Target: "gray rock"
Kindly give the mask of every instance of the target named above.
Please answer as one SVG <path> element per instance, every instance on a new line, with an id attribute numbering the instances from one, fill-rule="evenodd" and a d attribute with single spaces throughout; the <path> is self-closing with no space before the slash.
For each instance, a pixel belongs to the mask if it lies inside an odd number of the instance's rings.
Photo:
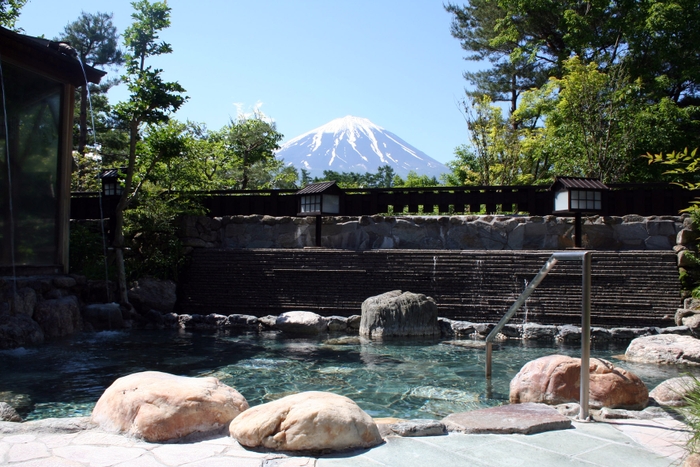
<path id="1" fill-rule="evenodd" d="M 416 420 L 403 420 L 396 423 L 378 425 L 381 436 L 417 437 L 422 436 L 438 436 L 447 434 L 447 427 L 441 422 L 436 420 L 422 419 Z"/>
<path id="2" fill-rule="evenodd" d="M 36 345 L 44 342 L 44 332 L 36 321 L 25 315 L 11 315 L 8 310 L 0 311 L 0 349 L 10 349 L 28 345 Z"/>
<path id="3" fill-rule="evenodd" d="M 636 338 L 642 336 L 653 334 L 656 330 L 649 328 L 612 328 L 610 332 L 612 340 L 624 341 L 628 341 Z"/>
<path id="4" fill-rule="evenodd" d="M 22 422 L 22 419 L 17 412 L 11 405 L 6 402 L 0 402 L 0 421 L 13 422 Z"/>
<path id="5" fill-rule="evenodd" d="M 263 329 L 272 329 L 276 328 L 277 316 L 272 315 L 268 315 L 263 317 L 258 318 L 259 323 Z"/>
<path id="6" fill-rule="evenodd" d="M 275 324 L 276 328 L 286 333 L 306 335 L 316 335 L 320 333 L 326 332 L 328 328 L 328 324 L 325 318 L 315 313 L 307 311 L 291 311 L 280 314 L 277 318 Z"/>
<path id="7" fill-rule="evenodd" d="M 84 307 L 82 312 L 83 320 L 91 325 L 93 329 L 97 331 L 115 329 L 122 329 L 124 325 L 122 313 L 119 304 L 115 303 L 108 303 L 104 304 L 91 304 Z"/>
<path id="8" fill-rule="evenodd" d="M 591 327 L 591 340 L 594 342 L 608 342 L 612 340 L 611 332 L 607 329 L 598 327 Z"/>
<path id="9" fill-rule="evenodd" d="M 348 318 L 347 323 L 348 329 L 352 330 L 359 331 L 361 323 L 361 315 L 353 315 L 349 317 Z"/>
<path id="10" fill-rule="evenodd" d="M 15 314 L 21 314 L 32 318 L 37 301 L 37 296 L 35 290 L 29 287 L 25 287 L 18 290 L 16 295 L 12 301 L 12 308 Z"/>
<path id="11" fill-rule="evenodd" d="M 253 328 L 258 326 L 258 318 L 254 316 L 250 315 L 238 314 L 232 314 L 228 316 L 228 323 L 229 327 L 234 328 Z"/>
<path id="12" fill-rule="evenodd" d="M 151 278 L 144 278 L 138 280 L 128 292 L 128 297 L 131 304 L 141 313 L 145 313 L 151 309 L 154 309 L 166 313 L 173 312 L 176 301 L 176 286 L 174 282 L 167 280 L 162 280 Z"/>
<path id="13" fill-rule="evenodd" d="M 391 336 L 437 336 L 441 334 L 437 319 L 438 308 L 433 299 L 424 295 L 397 290 L 366 299 L 362 305 L 362 315 L 359 335 L 372 338 L 379 338 Z"/>
<path id="14" fill-rule="evenodd" d="M 558 331 L 557 326 L 551 325 L 544 325 L 533 323 L 527 323 L 522 325 L 523 332 L 522 336 L 524 340 L 545 341 L 553 341 Z"/>
<path id="15" fill-rule="evenodd" d="M 77 285 L 77 281 L 73 277 L 67 276 L 58 276 L 53 278 L 53 285 L 58 288 L 69 289 Z"/>
<path id="16" fill-rule="evenodd" d="M 472 335 L 476 333 L 476 326 L 474 323 L 463 321 L 459 321 L 451 320 L 451 328 L 454 335 L 458 337 L 467 337 Z"/>
<path id="17" fill-rule="evenodd" d="M 446 417 L 442 421 L 449 431 L 455 432 L 481 434 L 491 433 L 500 434 L 510 434 L 515 433 L 530 434 L 553 430 L 566 429 L 571 427 L 570 419 L 562 415 L 555 409 L 544 404 L 534 403 L 525 403 L 521 404 L 512 404 L 477 410 L 452 414 Z"/>
<path id="18" fill-rule="evenodd" d="M 82 330 L 82 320 L 78 300 L 76 296 L 68 296 L 58 299 L 46 300 L 38 303 L 35 309 L 34 318 L 43 331 L 46 337 L 60 337 L 69 335 Z"/>
<path id="19" fill-rule="evenodd" d="M 570 344 L 577 343 L 581 343 L 581 330 L 579 327 L 571 325 L 563 325 L 565 326 L 560 326 L 558 332 L 555 337 L 556 342 Z"/>
<path id="20" fill-rule="evenodd" d="M 330 316 L 326 318 L 328 326 L 328 331 L 333 332 L 342 332 L 346 331 L 347 327 L 347 323 L 348 319 L 346 317 L 338 316 Z"/>

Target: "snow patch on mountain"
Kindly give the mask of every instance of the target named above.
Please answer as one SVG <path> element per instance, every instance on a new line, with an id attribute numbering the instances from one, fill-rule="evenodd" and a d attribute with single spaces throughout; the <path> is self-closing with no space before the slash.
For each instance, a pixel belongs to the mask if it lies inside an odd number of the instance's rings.
<path id="1" fill-rule="evenodd" d="M 299 169 L 303 168 L 309 171 L 311 177 L 322 177 L 324 169 L 339 172 L 373 173 L 381 166 L 388 165 L 392 167 L 397 175 L 404 177 L 412 170 L 418 174 L 438 177 L 449 170 L 446 166 L 431 158 L 396 135 L 364 118 L 348 116 L 331 121 L 322 126 L 289 140 L 276 153 L 277 158 Z"/>

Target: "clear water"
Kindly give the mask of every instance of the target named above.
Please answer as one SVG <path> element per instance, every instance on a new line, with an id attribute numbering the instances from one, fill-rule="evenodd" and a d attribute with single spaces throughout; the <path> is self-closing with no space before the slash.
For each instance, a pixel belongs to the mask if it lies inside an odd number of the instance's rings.
<path id="1" fill-rule="evenodd" d="M 321 339 L 284 338 L 273 334 L 243 334 L 152 331 L 111 331 L 92 334 L 84 334 L 35 348 L 0 351 L 0 400 L 12 400 L 26 419 L 88 415 L 105 388 L 117 378 L 137 371 L 154 370 L 189 376 L 213 375 L 242 393 L 252 406 L 300 391 L 323 390 L 349 396 L 373 417 L 440 418 L 451 413 L 507 403 L 510 381 L 525 363 L 538 357 L 556 353 L 579 356 L 580 348 L 576 346 L 537 346 L 515 341 L 496 345 L 494 349 L 492 384 L 488 388 L 484 376 L 485 351 L 446 344 L 444 340 L 407 339 L 396 341 L 350 345 L 323 345 Z M 624 353 L 625 347 L 610 345 L 592 348 L 592 356 L 608 359 L 640 376 L 650 389 L 665 379 L 689 372 L 700 375 L 700 368 L 635 364 L 614 359 L 615 355 Z"/>

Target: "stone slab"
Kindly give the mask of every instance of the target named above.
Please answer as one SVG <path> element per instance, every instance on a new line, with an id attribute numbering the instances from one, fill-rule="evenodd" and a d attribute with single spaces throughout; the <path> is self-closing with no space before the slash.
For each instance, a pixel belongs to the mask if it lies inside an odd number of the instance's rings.
<path id="1" fill-rule="evenodd" d="M 524 434 L 531 434 L 554 430 L 567 429 L 571 427 L 571 421 L 553 408 L 544 404 L 532 403 L 514 404 L 452 414 L 446 417 L 442 421 L 449 431 L 478 434 L 511 434 L 515 433 Z"/>

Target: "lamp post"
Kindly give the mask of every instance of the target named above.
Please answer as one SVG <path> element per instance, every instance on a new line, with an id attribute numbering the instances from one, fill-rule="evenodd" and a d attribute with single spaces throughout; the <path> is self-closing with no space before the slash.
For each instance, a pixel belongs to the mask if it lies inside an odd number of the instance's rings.
<path id="1" fill-rule="evenodd" d="M 298 216 L 315 216 L 315 243 L 316 247 L 322 247 L 322 219 L 323 215 L 338 215 L 340 212 L 340 198 L 342 191 L 337 185 L 335 181 L 329 181 L 307 185 L 295 194 L 299 197 L 298 208 Z"/>
<path id="2" fill-rule="evenodd" d="M 597 179 L 576 177 L 555 177 L 555 181 L 549 189 L 554 192 L 554 214 L 574 214 L 575 218 L 574 235 L 575 248 L 581 248 L 582 232 L 582 222 L 581 217 L 583 213 L 596 213 L 598 214 L 603 212 L 603 192 L 610 189 Z"/>

